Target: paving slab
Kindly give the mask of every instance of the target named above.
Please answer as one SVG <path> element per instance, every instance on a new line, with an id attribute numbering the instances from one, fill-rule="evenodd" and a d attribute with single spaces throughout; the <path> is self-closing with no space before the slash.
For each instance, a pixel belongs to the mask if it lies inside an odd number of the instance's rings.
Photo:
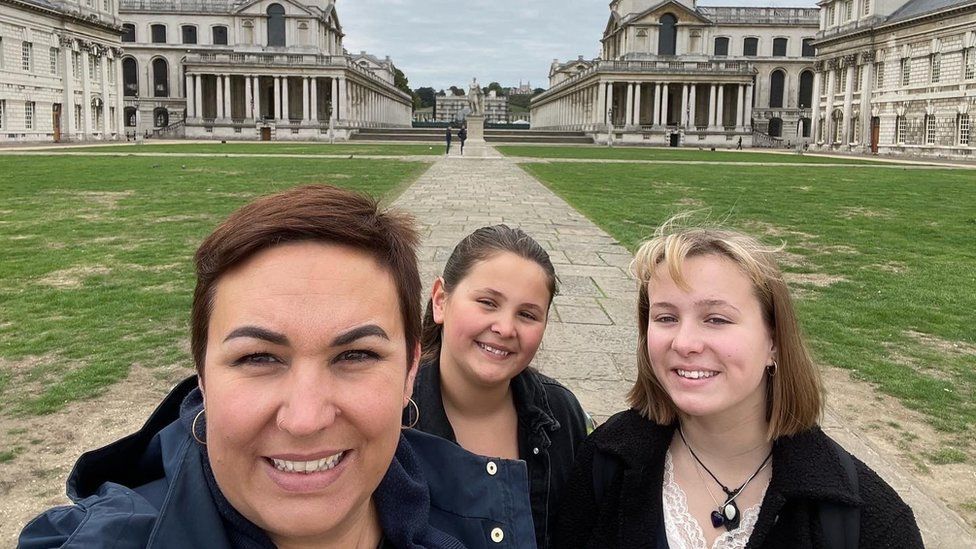
<path id="1" fill-rule="evenodd" d="M 441 157 L 394 204 L 414 213 L 422 226 L 423 242 L 421 268 L 426 294 L 454 245 L 467 234 L 482 226 L 502 222 L 523 228 L 550 252 L 560 279 L 560 291 L 540 350 L 532 366 L 560 380 L 575 393 L 586 410 L 599 421 L 627 407 L 626 396 L 636 377 L 636 283 L 627 273 L 632 255 L 619 243 L 517 166 L 518 162 L 530 160 L 503 158 L 488 144 L 467 145 L 464 154 Z M 951 549 L 976 548 L 976 536 L 955 513 L 926 491 L 921 482 L 840 421 L 830 409 L 829 405 L 823 424 L 824 430 L 888 481 L 913 508 L 927 547 Z"/>

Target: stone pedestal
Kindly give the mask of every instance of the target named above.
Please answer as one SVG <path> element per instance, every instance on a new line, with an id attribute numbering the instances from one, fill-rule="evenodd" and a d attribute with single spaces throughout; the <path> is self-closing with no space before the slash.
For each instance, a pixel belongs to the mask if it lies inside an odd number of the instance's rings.
<path id="1" fill-rule="evenodd" d="M 466 117 L 467 137 L 467 141 L 473 143 L 484 143 L 484 129 L 485 117 L 482 115 L 469 115 Z"/>

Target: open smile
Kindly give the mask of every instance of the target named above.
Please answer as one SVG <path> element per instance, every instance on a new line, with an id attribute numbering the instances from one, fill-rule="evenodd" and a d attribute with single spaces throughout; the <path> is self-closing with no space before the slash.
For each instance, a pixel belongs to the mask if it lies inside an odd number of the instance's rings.
<path id="1" fill-rule="evenodd" d="M 286 492 L 299 493 L 306 493 L 319 492 L 327 488 L 339 479 L 347 468 L 352 456 L 356 453 L 351 450 L 344 450 L 339 452 L 332 452 L 326 455 L 299 456 L 293 455 L 265 456 L 262 460 L 265 464 L 265 471 L 275 485 Z"/>
<path id="2" fill-rule="evenodd" d="M 719 372 L 707 370 L 677 369 L 673 370 L 676 375 L 684 379 L 694 380 L 707 379 L 717 376 Z"/>
<path id="3" fill-rule="evenodd" d="M 283 472 L 308 474 L 313 473 L 330 470 L 337 466 L 341 460 L 345 452 L 340 452 L 318 460 L 302 461 L 269 458 L 276 469 Z"/>
<path id="4" fill-rule="evenodd" d="M 497 346 L 491 345 L 478 341 L 476 341 L 477 346 L 485 352 L 492 356 L 499 358 L 506 358 L 514 353 L 511 351 Z"/>

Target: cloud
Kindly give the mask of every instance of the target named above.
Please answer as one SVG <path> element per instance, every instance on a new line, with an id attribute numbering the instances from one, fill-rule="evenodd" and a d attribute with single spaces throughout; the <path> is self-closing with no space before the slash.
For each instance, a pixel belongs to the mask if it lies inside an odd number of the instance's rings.
<path id="1" fill-rule="evenodd" d="M 535 0 L 528 6 L 520 0 L 338 0 L 337 11 L 345 33 L 344 46 L 351 52 L 367 51 L 380 57 L 389 55 L 409 79 L 411 87 L 430 86 L 440 90 L 455 85 L 465 87 L 473 76 L 485 83 L 496 81 L 505 86 L 516 85 L 519 81 L 532 83 L 533 87 L 548 87 L 548 69 L 553 59 L 564 61 L 582 55 L 586 58 L 596 57 L 600 51 L 600 40 L 609 12 L 607 0 Z M 814 0 L 708 0 L 700 5 L 815 6 Z"/>

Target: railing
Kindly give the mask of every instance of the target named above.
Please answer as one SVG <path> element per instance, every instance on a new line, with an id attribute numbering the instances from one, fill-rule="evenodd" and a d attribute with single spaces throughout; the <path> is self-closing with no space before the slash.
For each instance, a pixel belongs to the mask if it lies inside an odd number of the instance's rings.
<path id="1" fill-rule="evenodd" d="M 699 6 L 697 10 L 716 23 L 777 24 L 819 26 L 819 8 L 783 8 L 735 7 Z"/>
<path id="2" fill-rule="evenodd" d="M 346 57 L 341 55 L 305 54 L 292 54 L 263 52 L 261 53 L 207 53 L 191 54 L 186 57 L 186 63 L 211 64 L 228 64 L 239 65 L 243 64 L 254 65 L 289 65 L 354 68 L 367 75 L 377 78 L 374 74 L 357 65 L 350 63 Z"/>
<path id="3" fill-rule="evenodd" d="M 155 138 L 169 136 L 185 126 L 185 120 L 181 119 L 164 127 L 152 129 L 150 137 Z"/>
<path id="4" fill-rule="evenodd" d="M 783 139 L 774 137 L 762 132 L 754 130 L 753 135 L 752 146 L 755 148 L 783 148 Z"/>
<path id="5" fill-rule="evenodd" d="M 175 12 L 230 13 L 236 7 L 234 3 L 223 0 L 121 0 L 119 6 L 120 12 L 131 11 Z"/>

